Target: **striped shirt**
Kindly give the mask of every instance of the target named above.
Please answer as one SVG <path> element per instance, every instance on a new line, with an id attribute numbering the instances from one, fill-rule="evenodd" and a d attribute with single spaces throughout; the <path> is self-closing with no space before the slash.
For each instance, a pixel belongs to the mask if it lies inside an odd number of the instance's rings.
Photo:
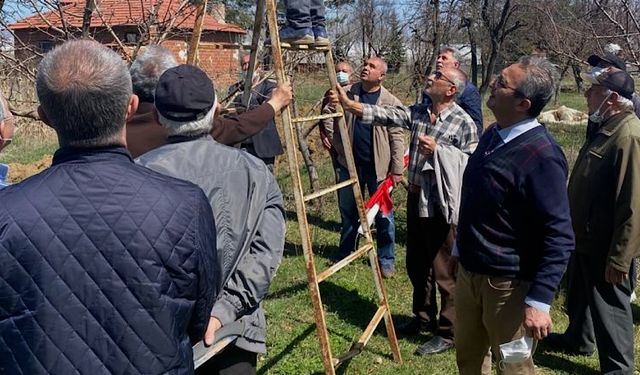
<path id="1" fill-rule="evenodd" d="M 434 137 L 437 144 L 446 144 L 456 147 L 465 153 L 470 154 L 475 150 L 478 142 L 477 128 L 471 117 L 456 103 L 452 103 L 449 107 L 437 115 L 435 125 L 430 122 L 431 109 L 428 105 L 419 104 L 408 107 L 400 106 L 379 106 L 363 104 L 362 124 L 369 124 L 376 123 L 386 126 L 399 126 L 411 131 L 411 135 L 409 155 L 409 182 L 415 185 L 423 186 L 421 170 L 427 158 L 433 156 L 420 153 L 418 149 L 418 136 L 425 135 Z"/>

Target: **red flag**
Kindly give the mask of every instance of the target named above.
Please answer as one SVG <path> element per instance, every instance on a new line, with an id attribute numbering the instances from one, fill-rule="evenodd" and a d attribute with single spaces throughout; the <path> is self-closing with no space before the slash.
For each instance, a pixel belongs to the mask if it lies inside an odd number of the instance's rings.
<path id="1" fill-rule="evenodd" d="M 390 194 L 394 187 L 393 181 L 391 176 L 388 176 L 380 185 L 373 195 L 369 198 L 365 204 L 365 208 L 367 212 L 367 220 L 369 228 L 372 225 L 376 215 L 381 212 L 383 216 L 387 216 L 393 211 L 393 202 Z M 405 170 L 408 167 L 409 153 L 407 149 L 403 158 Z M 359 234 L 363 234 L 362 226 L 361 225 L 358 230 Z"/>

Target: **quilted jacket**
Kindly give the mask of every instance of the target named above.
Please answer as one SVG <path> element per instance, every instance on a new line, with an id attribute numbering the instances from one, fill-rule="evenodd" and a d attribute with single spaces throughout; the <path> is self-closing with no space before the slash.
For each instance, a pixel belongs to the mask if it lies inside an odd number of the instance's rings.
<path id="1" fill-rule="evenodd" d="M 245 333 L 234 343 L 238 347 L 251 352 L 265 352 L 266 325 L 264 311 L 259 306 L 267 292 L 282 258 L 285 238 L 285 217 L 282 194 L 272 174 L 263 162 L 247 153 L 215 142 L 210 136 L 189 138 L 173 136 L 168 139 L 171 143 L 144 154 L 137 162 L 158 172 L 190 181 L 201 187 L 209 199 L 217 227 L 217 241 L 219 262 L 222 266 L 224 278 L 224 288 L 214 305 L 211 315 L 217 317 L 224 325 L 242 318 L 245 322 Z"/>
<path id="2" fill-rule="evenodd" d="M 162 175 L 134 164 L 126 150 L 118 146 L 89 149 L 62 148 L 55 154 L 52 167 L 35 176 L 0 191 L 0 374 L 91 374 L 193 374 L 191 343 L 202 337 L 213 303 L 217 296 L 220 274 L 217 258 L 213 217 L 204 193 L 193 184 Z"/>

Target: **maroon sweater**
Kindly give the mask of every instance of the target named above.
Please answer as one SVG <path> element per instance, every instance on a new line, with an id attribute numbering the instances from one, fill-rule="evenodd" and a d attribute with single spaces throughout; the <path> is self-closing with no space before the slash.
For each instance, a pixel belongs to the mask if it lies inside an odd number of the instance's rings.
<path id="1" fill-rule="evenodd" d="M 219 116 L 215 119 L 211 133 L 212 137 L 219 143 L 227 145 L 234 145 L 254 135 L 264 128 L 270 120 L 276 116 L 272 106 L 265 103 L 252 110 L 240 114 L 236 114 L 226 118 Z M 168 134 L 166 129 L 157 122 L 154 116 L 154 107 L 152 103 L 145 103 L 141 102 L 137 112 L 127 123 L 126 129 L 127 147 L 134 159 L 146 152 L 166 144 Z"/>

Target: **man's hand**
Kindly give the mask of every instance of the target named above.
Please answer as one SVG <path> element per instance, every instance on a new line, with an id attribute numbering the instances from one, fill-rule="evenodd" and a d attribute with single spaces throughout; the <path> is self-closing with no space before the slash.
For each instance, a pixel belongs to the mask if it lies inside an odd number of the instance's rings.
<path id="1" fill-rule="evenodd" d="M 402 182 L 404 176 L 401 174 L 391 174 L 391 176 L 394 187 L 398 184 Z"/>
<path id="2" fill-rule="evenodd" d="M 419 142 L 418 147 L 418 151 L 423 154 L 428 155 L 432 155 L 435 151 L 437 144 L 434 137 L 423 135 L 417 137 Z"/>
<path id="3" fill-rule="evenodd" d="M 325 133 L 321 132 L 320 135 L 321 140 L 324 147 L 329 151 L 333 149 L 333 146 L 331 141 L 327 135 Z"/>
<path id="4" fill-rule="evenodd" d="M 273 108 L 276 113 L 279 112 L 292 101 L 293 97 L 293 92 L 292 85 L 288 82 L 282 84 L 275 88 L 272 92 L 271 98 L 267 101 Z"/>
<path id="5" fill-rule="evenodd" d="M 329 90 L 327 97 L 328 97 L 330 103 L 335 106 L 335 105 L 340 104 L 339 103 L 343 105 L 343 107 L 348 107 L 348 104 L 352 101 L 348 96 L 346 92 L 342 87 L 339 86 L 335 89 Z"/>
<path id="6" fill-rule="evenodd" d="M 605 272 L 605 281 L 612 284 L 619 284 L 623 282 L 623 280 L 627 279 L 628 275 L 628 273 L 626 272 L 620 271 L 608 264 L 606 267 Z"/>
<path id="7" fill-rule="evenodd" d="M 215 333 L 216 333 L 218 329 L 220 329 L 222 325 L 218 318 L 211 316 L 204 336 L 204 341 L 206 346 L 210 346 L 214 343 L 215 339 Z"/>
<path id="8" fill-rule="evenodd" d="M 540 340 L 547 336 L 551 331 L 553 325 L 549 314 L 543 311 L 527 305 L 525 309 L 524 315 L 524 319 L 523 324 L 527 332 L 527 334 L 537 340 Z"/>

